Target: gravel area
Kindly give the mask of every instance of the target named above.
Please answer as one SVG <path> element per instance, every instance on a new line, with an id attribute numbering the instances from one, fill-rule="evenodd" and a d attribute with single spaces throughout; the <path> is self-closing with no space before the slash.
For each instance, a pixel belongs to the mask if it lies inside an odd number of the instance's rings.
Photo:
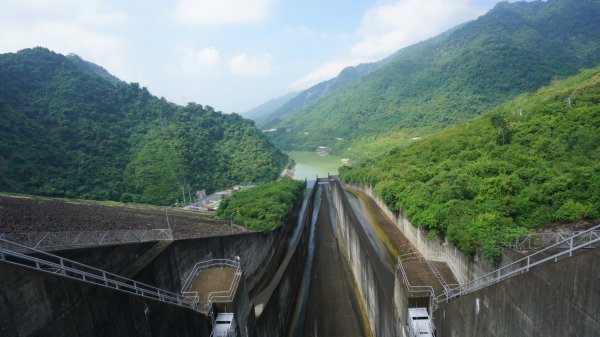
<path id="1" fill-rule="evenodd" d="M 55 232 L 120 230 L 137 229 L 167 229 L 166 207 L 136 204 L 125 204 L 113 202 L 104 202 L 3 194 L 0 197 L 0 233 Z M 175 238 L 205 237 L 249 232 L 241 226 L 230 225 L 229 221 L 217 219 L 211 214 L 172 208 L 168 208 L 169 223 Z"/>

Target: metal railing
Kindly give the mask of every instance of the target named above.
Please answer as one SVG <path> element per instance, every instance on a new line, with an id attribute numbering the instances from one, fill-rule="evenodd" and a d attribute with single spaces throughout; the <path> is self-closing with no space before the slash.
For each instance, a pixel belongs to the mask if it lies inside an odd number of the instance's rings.
<path id="1" fill-rule="evenodd" d="M 574 231 L 552 232 L 544 232 L 526 235 L 518 238 L 514 241 L 507 245 L 510 249 L 523 251 L 524 250 L 536 250 L 550 245 L 559 243 L 564 241 L 571 237 L 580 234 L 588 235 L 588 241 L 596 238 L 600 238 L 600 230 L 587 231 Z"/>
<path id="2" fill-rule="evenodd" d="M 4 238 L 0 238 L 0 262 L 6 263 L 75 280 L 93 285 L 115 290 L 153 300 L 188 308 L 193 310 L 197 310 L 197 303 L 192 299 L 149 285 L 71 260 L 64 258 L 8 240 Z"/>
<path id="3" fill-rule="evenodd" d="M 575 251 L 585 248 L 594 248 L 600 246 L 600 236 L 595 234 L 600 229 L 600 225 L 584 231 L 578 232 L 572 236 L 556 243 L 525 257 L 474 280 L 454 288 L 437 297 L 438 302 L 448 301 L 456 297 L 464 295 L 473 292 L 482 288 L 499 282 L 505 279 L 527 272 L 532 268 L 541 264 L 551 261 L 555 262 L 561 259 L 572 256 Z"/>
<path id="4" fill-rule="evenodd" d="M 7 240 L 18 243 L 23 246 L 40 250 L 53 250 L 92 246 L 118 244 L 143 242 L 165 240 L 173 240 L 172 229 L 148 229 L 146 230 L 121 230 L 99 231 L 49 232 L 9 233 L 0 234 L 0 239 Z"/>
<path id="5" fill-rule="evenodd" d="M 204 309 L 204 311 L 210 314 L 212 310 L 212 303 L 217 302 L 232 302 L 234 296 L 242 274 L 240 263 L 241 262 L 227 259 L 210 259 L 212 260 L 203 261 L 196 263 L 184 281 L 181 292 L 184 297 L 194 300 L 198 308 Z M 200 299 L 197 291 L 189 291 L 193 281 L 200 271 L 214 268 L 230 268 L 235 269 L 235 273 L 234 278 L 228 290 L 210 292 L 205 299 Z"/>
<path id="6" fill-rule="evenodd" d="M 425 259 L 426 264 L 427 264 L 440 284 L 441 284 L 444 289 L 444 291 L 446 291 L 450 290 L 450 287 L 435 265 L 432 260 Z"/>
<path id="7" fill-rule="evenodd" d="M 401 272 L 403 281 L 409 293 L 409 297 L 429 297 L 430 301 L 430 312 L 436 309 L 438 304 L 434 289 L 432 286 L 415 285 L 411 285 L 408 279 L 408 276 L 403 264 L 410 261 L 423 261 L 424 259 L 420 253 L 416 252 L 402 255 L 398 257 L 397 267 Z"/>

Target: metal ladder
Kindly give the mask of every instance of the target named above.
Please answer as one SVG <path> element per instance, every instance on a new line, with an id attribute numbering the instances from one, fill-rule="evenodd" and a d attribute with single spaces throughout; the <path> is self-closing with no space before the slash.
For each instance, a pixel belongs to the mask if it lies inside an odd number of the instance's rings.
<path id="1" fill-rule="evenodd" d="M 0 237 L 0 262 L 55 275 L 66 278 L 75 280 L 89 284 L 119 291 L 129 294 L 178 306 L 191 309 L 197 311 L 198 307 L 198 298 L 191 296 L 185 296 L 171 292 L 124 277 L 71 260 L 64 258 L 4 239 Z"/>
<path id="2" fill-rule="evenodd" d="M 430 268 L 434 275 L 438 280 L 444 289 L 444 293 L 450 290 L 450 287 L 445 280 L 437 268 L 431 260 L 427 259 L 425 259 L 425 260 L 427 264 Z"/>

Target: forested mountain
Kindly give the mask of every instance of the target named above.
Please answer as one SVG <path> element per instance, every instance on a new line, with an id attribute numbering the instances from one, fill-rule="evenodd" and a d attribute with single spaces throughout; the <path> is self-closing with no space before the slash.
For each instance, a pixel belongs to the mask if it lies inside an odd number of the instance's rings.
<path id="1" fill-rule="evenodd" d="M 287 163 L 287 157 L 277 150 L 251 122 L 235 114 L 223 114 L 210 107 L 191 103 L 182 107 L 156 97 L 135 83 L 128 84 L 113 77 L 100 67 L 73 56 L 66 57 L 42 48 L 34 48 L 0 56 L 0 190 L 5 191 L 74 198 L 119 200 L 158 204 L 169 204 L 181 198 L 184 187 L 186 196 L 204 188 L 210 191 L 238 183 L 263 182 L 276 178 L 280 169 Z"/>
<path id="2" fill-rule="evenodd" d="M 343 69 L 337 77 L 317 84 L 299 93 L 291 100 L 264 118 L 259 125 L 268 128 L 277 126 L 283 118 L 303 108 L 320 99 L 328 96 L 344 88 L 349 86 L 379 68 L 385 61 L 378 63 L 363 64 Z"/>
<path id="3" fill-rule="evenodd" d="M 298 92 L 292 92 L 285 95 L 271 100 L 251 109 L 246 112 L 242 113 L 242 116 L 254 120 L 259 127 L 263 121 L 270 115 L 285 104 L 298 95 Z"/>
<path id="4" fill-rule="evenodd" d="M 493 260 L 499 257 L 498 246 L 529 230 L 557 223 L 600 218 L 600 66 L 568 79 L 560 81 L 535 93 L 523 95 L 465 124 L 444 130 L 410 146 L 350 168 L 340 168 L 342 181 L 372 186 L 392 211 L 404 213 L 414 225 L 428 229 L 431 235 L 440 234 L 471 255 L 480 247 L 488 259 Z"/>
<path id="5" fill-rule="evenodd" d="M 268 134 L 281 149 L 307 149 L 319 145 L 332 145 L 337 137 L 354 139 L 367 137 L 405 128 L 426 127 L 442 127 L 464 121 L 516 96 L 548 84 L 553 78 L 573 75 L 580 69 L 595 66 L 600 60 L 600 0 L 550 0 L 528 2 L 500 3 L 488 13 L 439 36 L 406 48 L 389 59 L 380 68 L 348 86 L 309 104 L 269 126 L 279 128 L 279 132 Z"/>

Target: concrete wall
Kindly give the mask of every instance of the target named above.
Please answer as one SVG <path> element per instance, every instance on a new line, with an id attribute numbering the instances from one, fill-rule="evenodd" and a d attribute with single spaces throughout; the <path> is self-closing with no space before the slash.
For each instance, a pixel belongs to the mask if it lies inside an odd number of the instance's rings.
<path id="1" fill-rule="evenodd" d="M 503 254 L 502 263 L 496 266 L 489 263 L 482 258 L 481 254 L 478 254 L 472 259 L 468 257 L 452 244 L 446 241 L 443 241 L 438 238 L 429 239 L 425 230 L 413 226 L 407 218 L 402 213 L 398 214 L 390 211 L 382 200 L 374 194 L 373 190 L 369 187 L 353 185 L 346 185 L 349 187 L 363 192 L 372 198 L 378 205 L 396 225 L 403 234 L 427 259 L 434 260 L 439 260 L 441 255 L 446 258 L 442 261 L 447 263 L 457 279 L 461 284 L 478 278 L 497 269 L 502 266 L 514 262 L 515 256 L 508 254 Z M 428 254 L 432 252 L 442 254 Z"/>
<path id="2" fill-rule="evenodd" d="M 209 323 L 205 317 L 191 310 L 168 305 L 119 292 L 48 274 L 6 264 L 0 264 L 0 336 L 51 336 L 62 337 L 85 336 L 109 336 L 113 337 L 142 336 L 209 336 Z"/>
<path id="3" fill-rule="evenodd" d="M 304 213 L 299 236 L 293 247 L 287 253 L 269 285 L 265 291 L 267 299 L 264 304 L 264 308 L 259 317 L 253 317 L 253 312 L 250 313 L 249 320 L 253 323 L 254 327 L 252 335 L 258 337 L 266 337 L 271 336 L 275 337 L 284 336 L 289 328 L 292 313 L 302 280 L 308 249 L 310 238 L 310 229 L 313 216 L 314 201 L 318 189 L 316 184 L 310 194 Z"/>
<path id="4" fill-rule="evenodd" d="M 196 263 L 205 260 L 216 258 L 224 258 L 233 259 L 239 255 L 243 274 L 243 279 L 236 295 L 236 304 L 233 308 L 243 337 L 247 337 L 248 328 L 246 319 L 249 309 L 248 296 L 246 284 L 253 283 L 253 279 L 259 277 L 260 272 L 270 256 L 281 232 L 279 229 L 268 233 L 248 233 L 226 236 L 197 239 L 188 239 L 175 241 L 140 272 L 136 275 L 135 279 L 176 292 L 180 291 L 184 281 L 191 271 Z"/>
<path id="5" fill-rule="evenodd" d="M 373 336 L 402 336 L 402 330 L 397 311 L 394 306 L 394 273 L 387 268 L 377 255 L 371 243 L 355 215 L 339 182 L 334 180 L 330 185 L 337 216 L 337 222 L 339 231 L 338 240 L 348 259 L 366 312 Z"/>
<path id="6" fill-rule="evenodd" d="M 577 336 L 600 336 L 600 247 L 592 250 L 586 250 L 573 257 L 537 267 L 528 272 L 441 305 L 434 315 L 438 336 L 449 337 L 469 337 L 488 336 L 492 337 Z"/>
<path id="7" fill-rule="evenodd" d="M 139 298 L 112 290 L 103 289 L 51 275 L 19 268 L 0 263 L 0 336 L 200 336 L 208 336 L 206 318 L 193 311 Z M 244 273 L 243 291 L 238 292 L 238 296 L 247 296 L 246 281 L 250 282 L 258 276 L 271 254 L 274 243 L 279 239 L 280 230 L 267 233 L 249 233 L 230 236 L 180 240 L 172 243 L 136 275 L 133 279 L 173 292 L 181 291 L 182 281 L 198 261 L 214 258 L 232 258 L 237 255 L 241 257 L 241 263 Z M 125 270 L 153 246 L 154 242 L 143 243 L 75 249 L 52 253 L 117 274 Z M 247 298 L 236 298 L 236 312 L 240 318 L 241 332 L 247 331 L 246 315 L 249 309 Z"/>

